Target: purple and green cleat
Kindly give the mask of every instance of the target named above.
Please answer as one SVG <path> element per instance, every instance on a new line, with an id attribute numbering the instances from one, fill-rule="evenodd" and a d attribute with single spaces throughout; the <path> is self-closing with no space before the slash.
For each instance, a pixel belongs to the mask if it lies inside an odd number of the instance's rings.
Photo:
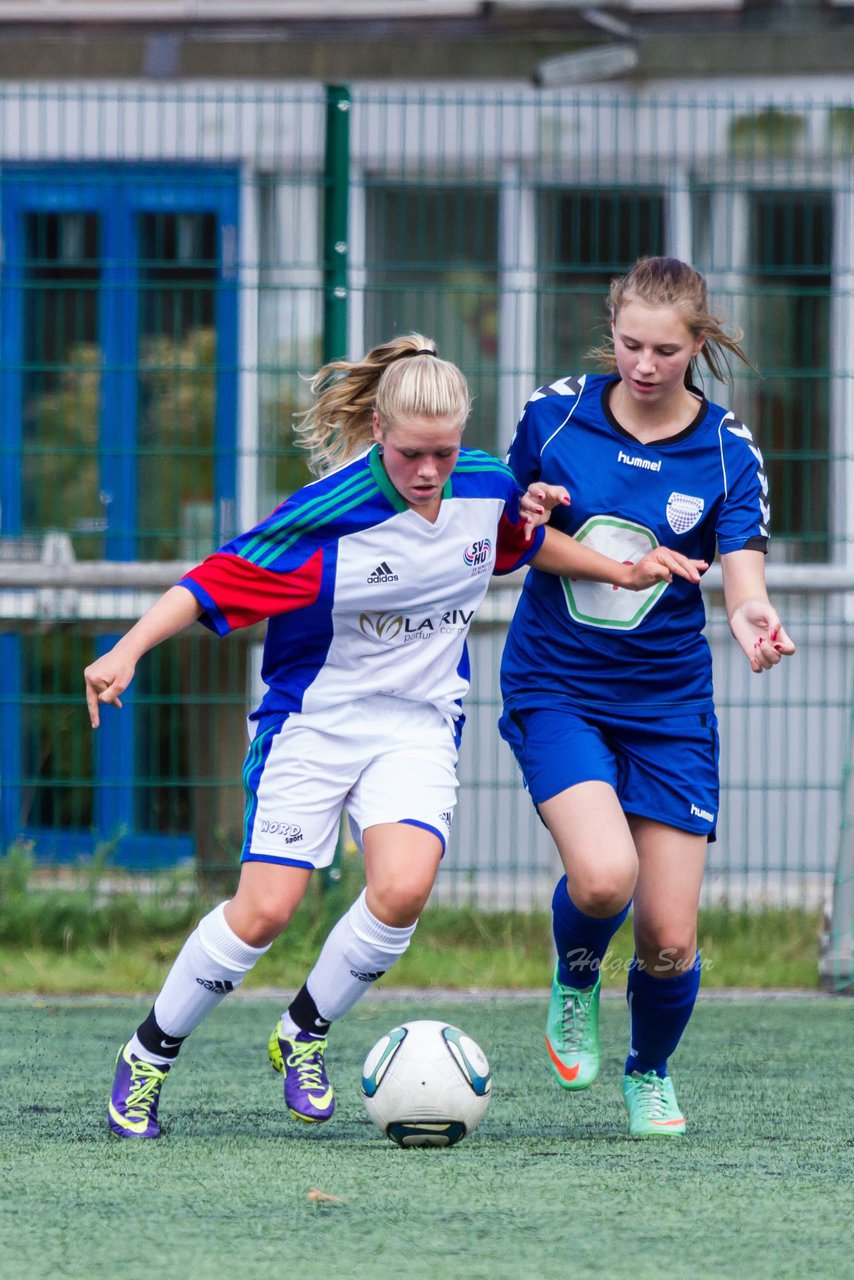
<path id="1" fill-rule="evenodd" d="M 322 1123 L 331 1118 L 335 1108 L 335 1096 L 326 1073 L 324 1059 L 327 1043 L 325 1038 L 312 1038 L 300 1032 L 293 1036 L 284 1035 L 281 1020 L 271 1034 L 268 1044 L 268 1052 L 273 1068 L 284 1075 L 284 1099 L 289 1112 L 294 1118 L 310 1123 Z"/>
<path id="2" fill-rule="evenodd" d="M 157 1116 L 160 1090 L 170 1068 L 164 1065 L 157 1065 L 144 1061 L 129 1051 L 128 1045 L 123 1045 L 117 1053 L 115 1075 L 108 1110 L 109 1127 L 112 1133 L 122 1138 L 156 1139 L 162 1135 Z"/>

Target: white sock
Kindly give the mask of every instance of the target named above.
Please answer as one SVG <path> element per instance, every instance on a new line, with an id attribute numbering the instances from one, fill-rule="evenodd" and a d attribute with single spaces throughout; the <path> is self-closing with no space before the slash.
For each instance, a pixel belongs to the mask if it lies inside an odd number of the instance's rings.
<path id="1" fill-rule="evenodd" d="M 418 922 L 400 929 L 392 927 L 377 919 L 366 906 L 365 890 L 338 922 L 326 939 L 320 955 L 305 984 L 322 1018 L 330 1022 L 346 1013 L 363 996 L 370 985 L 393 965 L 407 949 Z M 282 1018 L 286 1034 L 294 1034 L 299 1029 L 286 1011 Z"/>
<path id="2" fill-rule="evenodd" d="M 153 1013 L 157 1025 L 167 1037 L 182 1039 L 189 1035 L 225 996 L 240 985 L 245 975 L 270 947 L 254 948 L 242 941 L 229 927 L 224 916 L 225 901 L 204 917 L 185 943 L 174 963 L 154 1004 Z M 147 1060 L 152 1061 L 151 1048 L 136 1044 L 136 1035 L 130 1043 L 130 1050 Z"/>

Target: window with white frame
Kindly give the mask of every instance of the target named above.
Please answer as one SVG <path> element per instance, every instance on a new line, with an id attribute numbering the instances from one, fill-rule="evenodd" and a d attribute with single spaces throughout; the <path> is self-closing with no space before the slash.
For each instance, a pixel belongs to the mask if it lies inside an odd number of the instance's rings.
<path id="1" fill-rule="evenodd" d="M 828 187 L 784 186 L 770 180 L 751 182 L 746 174 L 743 184 L 703 185 L 694 194 L 695 263 L 709 280 L 712 308 L 743 332 L 742 344 L 756 372 L 732 362 L 733 386 L 725 388 L 707 380 L 707 395 L 727 400 L 751 428 L 764 453 L 770 485 L 774 558 L 800 562 L 824 562 L 833 555 L 834 520 L 830 497 L 833 416 L 840 410 L 833 403 L 832 319 L 835 287 L 834 242 L 837 234 L 834 192 Z"/>
<path id="2" fill-rule="evenodd" d="M 665 194 L 662 188 L 632 189 L 588 187 L 571 190 L 546 190 L 540 191 L 537 228 L 539 272 L 537 335 L 537 360 L 541 378 L 579 372 L 589 366 L 587 351 L 605 339 L 608 329 L 607 298 L 611 279 L 627 270 L 638 257 L 665 252 Z"/>
<path id="3" fill-rule="evenodd" d="M 832 195 L 829 191 L 755 190 L 749 194 L 749 289 L 746 313 L 746 339 L 761 376 L 750 380 L 751 422 L 764 451 L 771 488 L 775 537 L 790 561 L 823 562 L 829 555 L 830 386 L 831 254 L 833 223 Z"/>
<path id="4" fill-rule="evenodd" d="M 415 331 L 436 339 L 441 355 L 457 363 L 469 381 L 475 404 L 465 440 L 470 447 L 495 448 L 496 386 L 498 343 L 498 192 L 489 185 L 429 185 L 370 181 L 366 182 L 365 344 L 368 348 L 395 335 Z"/>

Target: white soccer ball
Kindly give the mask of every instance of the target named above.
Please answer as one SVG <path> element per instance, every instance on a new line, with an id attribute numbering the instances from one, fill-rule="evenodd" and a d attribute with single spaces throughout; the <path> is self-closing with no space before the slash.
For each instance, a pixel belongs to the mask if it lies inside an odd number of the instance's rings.
<path id="1" fill-rule="evenodd" d="M 365 1107 L 373 1123 L 392 1141 L 402 1147 L 452 1146 L 474 1130 L 482 1119 L 491 1099 L 492 1077 L 487 1058 L 477 1043 L 457 1027 L 439 1021 L 419 1020 L 397 1026 L 383 1036 L 370 1051 L 364 1063 L 361 1086 Z"/>

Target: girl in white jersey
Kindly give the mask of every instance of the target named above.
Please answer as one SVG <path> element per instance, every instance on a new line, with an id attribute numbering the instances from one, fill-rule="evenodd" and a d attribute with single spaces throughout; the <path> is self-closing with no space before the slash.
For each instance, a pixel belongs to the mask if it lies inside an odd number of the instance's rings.
<path id="1" fill-rule="evenodd" d="M 510 630 L 501 669 L 505 708 L 500 730 L 513 747 L 534 802 L 556 845 L 566 872 L 555 890 L 552 907 L 557 957 L 545 1042 L 558 1084 L 572 1090 L 589 1087 L 599 1071 L 598 1010 L 601 960 L 633 901 L 635 956 L 628 975 L 631 1045 L 622 1081 L 631 1136 L 680 1135 L 686 1129 L 667 1066 L 690 1017 L 700 982 L 697 913 L 707 842 L 714 837 L 718 801 L 717 734 L 703 605 L 698 585 L 680 578 L 637 597 L 586 583 L 559 582 L 532 569 Z M 691 385 L 692 364 L 701 355 L 714 376 L 723 381 L 727 352 L 744 360 L 742 349 L 709 312 L 704 279 L 688 265 L 670 258 L 642 259 L 610 288 L 609 374 L 562 379 L 536 391 L 526 407 L 507 457 L 516 477 L 540 509 L 553 509 L 557 527 L 621 560 L 665 539 L 693 560 L 710 562 L 719 551 L 730 630 L 756 673 L 771 667 L 795 650 L 766 594 L 764 572 L 769 502 L 761 454 L 746 426 Z"/>
<path id="2" fill-rule="evenodd" d="M 460 701 L 467 688 L 466 633 L 493 572 L 507 572 L 531 560 L 546 571 L 598 579 L 639 591 L 679 573 L 696 582 L 699 566 L 660 547 L 635 566 L 616 562 L 520 515 L 520 491 L 504 463 L 459 446 L 471 402 L 458 368 L 438 358 L 431 340 L 413 334 L 376 348 L 359 362 L 327 365 L 315 376 L 316 403 L 298 431 L 321 478 L 300 490 L 262 522 L 212 555 L 163 596 L 112 650 L 85 670 L 91 724 L 97 729 L 103 703 L 119 706 L 139 659 L 151 648 L 198 620 L 220 634 L 267 618 L 262 675 L 268 691 L 249 719 L 252 739 L 243 773 L 246 803 L 241 872 L 235 895 L 203 918 L 180 952 L 148 1017 L 119 1051 L 109 1107 L 110 1130 L 123 1138 L 157 1138 L 159 1092 L 185 1038 L 243 978 L 292 918 L 314 870 L 330 865 L 342 812 L 345 808 L 363 849 L 367 888 L 329 934 L 314 969 L 269 1038 L 269 1057 L 284 1076 L 285 1103 L 293 1116 L 312 1123 L 329 1119 L 335 1106 L 324 1063 L 327 1030 L 407 948 L 442 858 L 455 803 Z"/>

